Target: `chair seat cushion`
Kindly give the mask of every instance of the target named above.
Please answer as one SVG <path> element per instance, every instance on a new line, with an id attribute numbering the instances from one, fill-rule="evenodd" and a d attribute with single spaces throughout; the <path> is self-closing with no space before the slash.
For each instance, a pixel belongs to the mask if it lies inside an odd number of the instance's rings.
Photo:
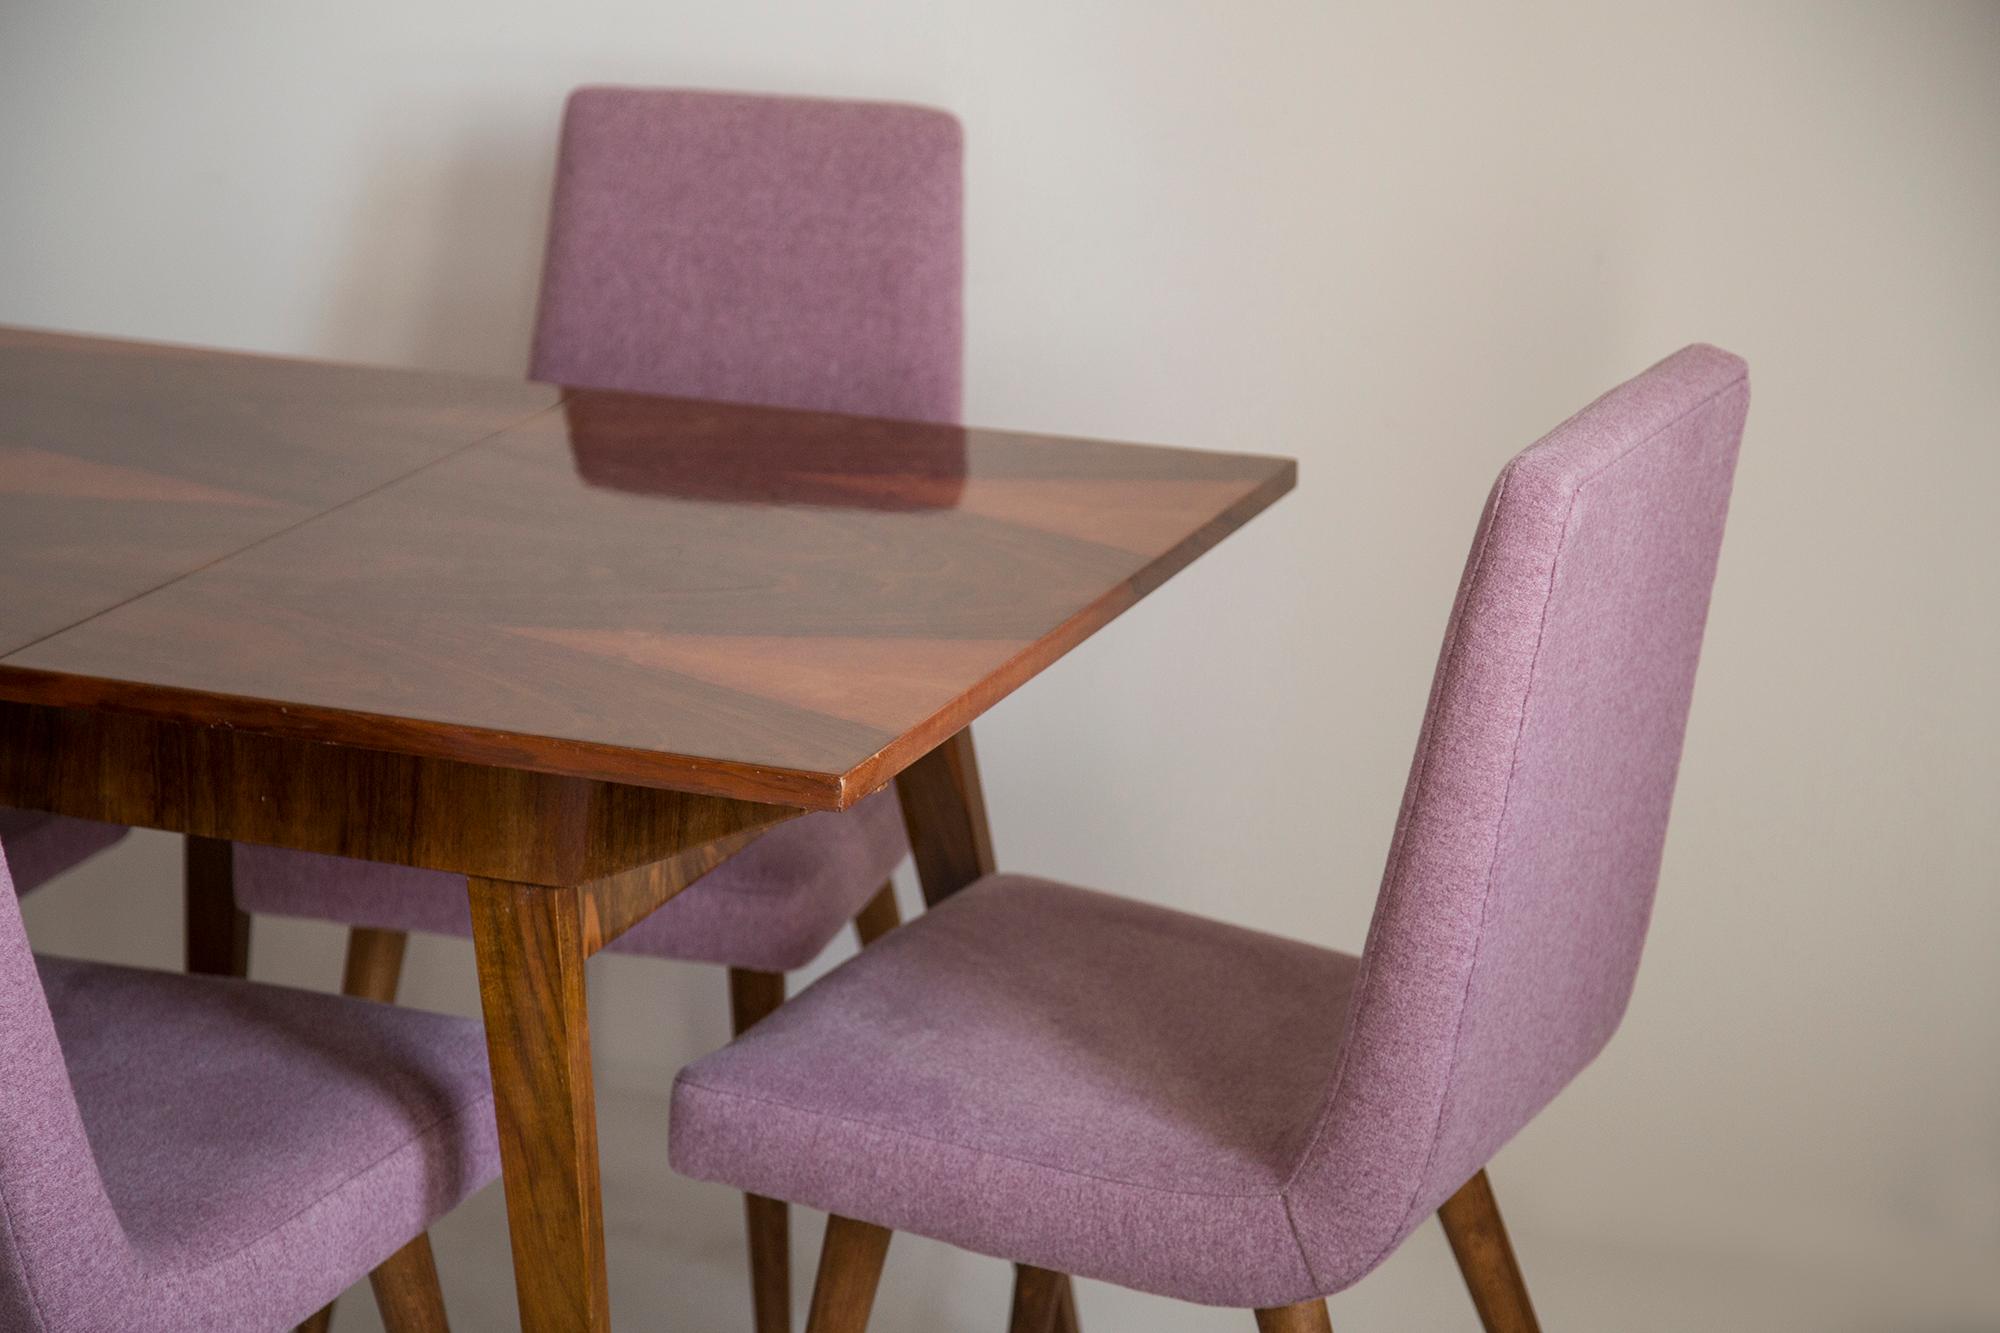
<path id="1" fill-rule="evenodd" d="M 298 990 L 43 957 L 39 968 L 81 1115 L 111 1202 L 139 1260 L 186 1310 L 149 1309 L 160 1327 L 289 1326 L 321 1306 L 453 1206 L 495 1178 L 499 1163 L 484 1041 L 478 1022 Z"/>
<path id="2" fill-rule="evenodd" d="M 908 851 L 894 791 L 885 788 L 844 812 L 809 814 L 776 826 L 608 945 L 614 951 L 781 973 L 809 963 L 884 883 Z M 469 905 L 463 876 L 260 846 L 238 845 L 235 852 L 236 900 L 247 911 L 330 920 L 356 926 L 470 936 Z"/>
<path id="3" fill-rule="evenodd" d="M 125 826 L 13 809 L 0 809 L 0 844 L 4 844 L 17 892 L 26 893 L 123 838 L 128 831 Z"/>
<path id="4" fill-rule="evenodd" d="M 989 876 L 836 969 L 732 1044 L 684 1069 L 673 1098 L 672 1163 L 682 1173 L 946 1241 L 975 1251 L 1188 1300 L 1241 1307 L 1286 1304 L 1318 1293 L 1290 1227 L 1283 1193 L 1313 1134 L 1340 1039 L 1357 960 L 1347 955 L 1103 894 L 1020 876 Z"/>

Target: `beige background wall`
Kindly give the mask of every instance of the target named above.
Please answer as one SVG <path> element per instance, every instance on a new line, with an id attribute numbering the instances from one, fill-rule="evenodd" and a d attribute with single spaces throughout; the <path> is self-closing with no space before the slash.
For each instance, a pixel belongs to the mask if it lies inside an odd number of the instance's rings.
<path id="1" fill-rule="evenodd" d="M 1993 691 L 2000 599 L 2000 7 L 1992 4 L 1329 4 L 619 3 L 97 4 L 10 0 L 0 8 L 0 321 L 312 355 L 515 374 L 524 362 L 560 97 L 588 80 L 918 99 L 960 114 L 969 148 L 969 418 L 982 423 L 1299 455 L 1300 491 L 980 725 L 1002 861 L 1349 948 L 1361 941 L 1445 611 L 1483 491 L 1504 457 L 1604 388 L 1692 339 L 1746 354 L 1755 395 L 1651 948 L 1625 1031 L 1596 1066 L 1494 1168 L 1551 1325 L 1575 1328 L 2000 1328 L 2000 837 L 2000 708 Z M 618 1299 L 631 1327 L 736 1325 L 735 1215 L 726 1195 L 666 1178 L 657 1093 L 678 1063 L 723 1038 L 722 983 L 712 972 L 609 960 L 596 977 L 599 1056 L 607 1081 Z M 31 928 L 45 947 L 170 964 L 177 954 L 174 844 L 148 835 L 32 903 Z M 1000 1266 L 916 1242 L 892 1258 L 885 1327 L 999 1316 Z M 1378 1279 L 1334 1303 L 1347 1328 L 1467 1326 L 1443 1245 L 1426 1232 Z M 447 1237 L 463 1327 L 510 1318 L 496 1200 Z M 336 931 L 265 922 L 257 974 L 330 986 L 338 972 Z M 1092 1329 L 1243 1328 L 1243 1322 L 1089 1286 Z M 469 951 L 435 940 L 412 952 L 410 998 L 470 1009 Z"/>

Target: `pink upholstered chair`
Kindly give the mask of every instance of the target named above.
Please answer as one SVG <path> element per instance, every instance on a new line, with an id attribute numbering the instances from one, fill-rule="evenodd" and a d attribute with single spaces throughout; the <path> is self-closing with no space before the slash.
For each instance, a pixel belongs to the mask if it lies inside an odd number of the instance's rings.
<path id="1" fill-rule="evenodd" d="M 386 1325 L 395 1333 L 443 1329 L 443 1310 L 425 1231 L 431 1222 L 498 1174 L 498 1154 L 483 1044 L 475 1022 L 230 979 L 189 976 L 31 956 L 0 840 L 0 1328 L 21 1333 L 264 1333 L 299 1322 L 371 1272 Z"/>
<path id="2" fill-rule="evenodd" d="M 961 343 L 961 138 L 947 114 L 909 106 L 689 92 L 589 88 L 573 94 L 566 113 L 531 374 L 567 386 L 652 392 L 891 417 L 951 421 L 959 415 Z M 728 967 L 734 1019 L 739 1032 L 783 1001 L 784 973 L 810 962 L 851 919 L 865 943 L 898 923 L 888 877 L 908 852 L 896 797 L 886 790 L 843 814 L 812 814 L 779 826 L 614 942 L 612 950 Z M 349 993 L 393 999 L 407 930 L 470 934 L 464 880 L 442 874 L 241 845 L 234 853 L 235 900 L 247 911 L 322 918 L 353 925 L 345 985 Z M 786 1205 L 753 1198 L 748 1204 L 757 1328 L 789 1328 Z"/>
<path id="3" fill-rule="evenodd" d="M 30 811 L 0 809 L 0 844 L 7 846 L 14 868 L 14 881 L 18 893 L 28 892 L 122 839 L 129 830 L 119 825 L 63 817 Z"/>
<path id="4" fill-rule="evenodd" d="M 1696 345 L 1606 395 L 1505 466 L 1487 502 L 1450 621 L 1370 933 L 1358 957 L 1047 881 L 999 874 L 973 885 L 824 978 L 742 1038 L 683 1071 L 672 1104 L 672 1160 L 681 1172 L 832 1212 L 810 1329 L 820 1333 L 863 1329 L 892 1227 L 1035 1267 L 1017 1285 L 1016 1330 L 1045 1331 L 1061 1272 L 1191 1301 L 1255 1309 L 1264 1330 L 1327 1329 L 1325 1298 L 1364 1277 L 1431 1213 L 1439 1210 L 1488 1330 L 1533 1328 L 1533 1315 L 1484 1176 L 1484 1164 L 1605 1045 L 1626 1008 L 1648 919 L 1749 388 L 1741 360 Z"/>

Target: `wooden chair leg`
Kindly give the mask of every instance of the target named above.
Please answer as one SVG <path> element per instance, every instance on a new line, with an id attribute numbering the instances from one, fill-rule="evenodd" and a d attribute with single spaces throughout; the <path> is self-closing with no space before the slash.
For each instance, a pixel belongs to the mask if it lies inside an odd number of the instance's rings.
<path id="1" fill-rule="evenodd" d="M 791 1321 L 789 1245 L 789 1207 L 784 1201 L 746 1194 L 745 1207 L 755 1333 L 790 1333 Z M 737 1037 L 780 1006 L 785 998 L 786 981 L 783 974 L 731 968 L 729 974 L 732 1031 Z"/>
<path id="2" fill-rule="evenodd" d="M 754 1333 L 790 1333 L 791 1317 L 789 1245 L 789 1205 L 783 1201 L 746 1193 L 744 1200 L 750 1262 Z"/>
<path id="3" fill-rule="evenodd" d="M 345 995 L 387 1003 L 395 1003 L 407 941 L 406 932 L 358 927 L 351 931 L 345 962 L 342 991 Z"/>
<path id="4" fill-rule="evenodd" d="M 834 1215 L 829 1220 L 807 1324 L 807 1333 L 865 1333 L 892 1232 L 879 1226 Z"/>
<path id="5" fill-rule="evenodd" d="M 1438 1213 L 1486 1333 L 1538 1333 L 1539 1328 L 1519 1266 L 1508 1238 L 1487 1175 L 1482 1169 L 1442 1206 Z"/>
<path id="6" fill-rule="evenodd" d="M 865 948 L 902 923 L 892 881 L 884 884 L 854 917 L 854 926 L 861 946 Z"/>
<path id="7" fill-rule="evenodd" d="M 386 1333 L 449 1333 L 442 1292 L 427 1234 L 421 1233 L 371 1272 L 370 1279 Z"/>
<path id="8" fill-rule="evenodd" d="M 334 1309 L 333 1305 L 329 1304 L 296 1327 L 295 1333 L 329 1333 Z"/>
<path id="9" fill-rule="evenodd" d="M 1316 1299 L 1283 1307 L 1257 1309 L 1255 1316 L 1259 1333 L 1331 1333 L 1330 1318 L 1324 1300 Z"/>
<path id="10" fill-rule="evenodd" d="M 184 843 L 186 967 L 189 973 L 246 977 L 250 918 L 236 907 L 233 890 L 233 845 L 228 840 L 188 836 Z"/>
<path id="11" fill-rule="evenodd" d="M 1073 1283 L 1069 1275 L 1060 1275 L 1057 1307 L 1055 1314 L 1055 1333 L 1080 1333 L 1080 1323 L 1075 1298 Z"/>
<path id="12" fill-rule="evenodd" d="M 1056 1333 L 1066 1294 L 1070 1290 L 1067 1275 L 1027 1265 L 1016 1265 L 1009 1333 Z"/>

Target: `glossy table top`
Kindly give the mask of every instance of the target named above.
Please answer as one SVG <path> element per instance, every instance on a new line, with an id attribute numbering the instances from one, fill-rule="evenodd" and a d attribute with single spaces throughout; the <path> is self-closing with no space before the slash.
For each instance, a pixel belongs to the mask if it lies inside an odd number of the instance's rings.
<path id="1" fill-rule="evenodd" d="M 106 708 L 313 740 L 820 808 L 843 808 L 873 790 L 1291 488 L 1292 461 L 589 391 L 0 330 L 0 699 Z"/>

